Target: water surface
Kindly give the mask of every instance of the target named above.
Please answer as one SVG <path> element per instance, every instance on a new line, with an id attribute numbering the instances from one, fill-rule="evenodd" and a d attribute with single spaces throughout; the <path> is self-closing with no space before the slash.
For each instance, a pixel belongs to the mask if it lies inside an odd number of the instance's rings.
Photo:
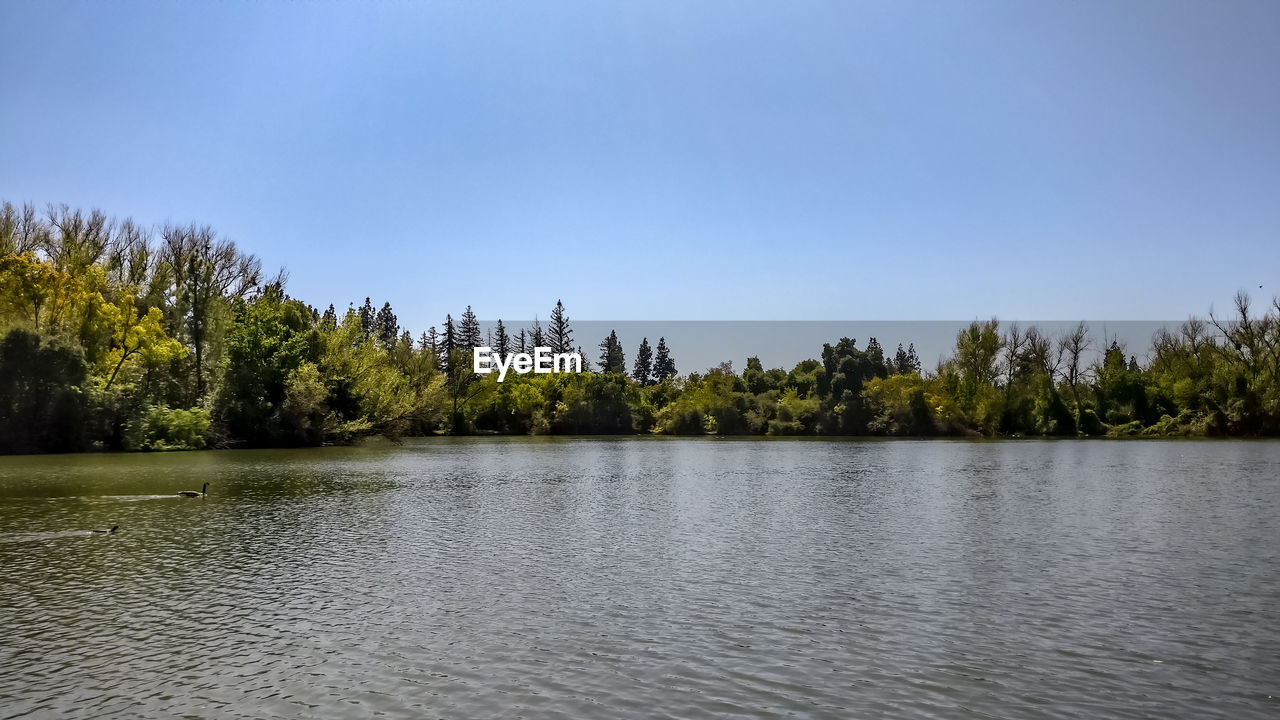
<path id="1" fill-rule="evenodd" d="M 0 717 L 374 717 L 843 718 L 1274 717 L 1280 715 L 1280 484 L 1280 444 L 1253 442 L 927 442 L 503 438 L 417 441 L 400 446 L 134 455 L 0 457 Z M 207 499 L 173 496 L 208 481 Z M 116 524 L 116 535 L 88 534 Z"/>

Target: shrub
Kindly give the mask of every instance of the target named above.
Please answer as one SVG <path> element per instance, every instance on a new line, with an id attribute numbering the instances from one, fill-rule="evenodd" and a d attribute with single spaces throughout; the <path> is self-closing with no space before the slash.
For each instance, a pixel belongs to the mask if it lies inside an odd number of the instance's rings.
<path id="1" fill-rule="evenodd" d="M 159 451 L 201 449 L 206 446 L 205 435 L 211 424 L 209 412 L 201 407 L 185 410 L 156 405 L 150 407 L 139 417 L 131 421 L 127 427 L 125 441 L 126 449 Z"/>

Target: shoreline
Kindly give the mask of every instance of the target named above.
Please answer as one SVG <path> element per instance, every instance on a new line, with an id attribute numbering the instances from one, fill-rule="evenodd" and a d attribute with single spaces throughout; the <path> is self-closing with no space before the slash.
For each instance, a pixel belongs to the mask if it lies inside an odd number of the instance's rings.
<path id="1" fill-rule="evenodd" d="M 397 448 L 410 444 L 419 445 L 463 441 L 534 441 L 539 443 L 594 441 L 688 441 L 770 443 L 785 442 L 888 443 L 919 443 L 996 444 L 1100 442 L 1145 444 L 1155 442 L 1222 443 L 1259 443 L 1280 442 L 1280 437 L 1208 436 L 1094 436 L 1072 437 L 1050 436 L 998 437 L 968 436 L 872 436 L 804 435 L 782 436 L 754 435 L 672 435 L 638 434 L 552 435 L 472 434 L 468 435 L 447 435 L 415 436 L 396 441 L 373 437 L 357 443 L 299 446 L 259 446 L 155 450 L 94 450 L 79 452 L 53 453 L 0 454 L 0 463 L 8 458 L 72 457 L 77 456 L 120 457 L 133 456 L 140 457 L 223 452 L 288 451 Z"/>

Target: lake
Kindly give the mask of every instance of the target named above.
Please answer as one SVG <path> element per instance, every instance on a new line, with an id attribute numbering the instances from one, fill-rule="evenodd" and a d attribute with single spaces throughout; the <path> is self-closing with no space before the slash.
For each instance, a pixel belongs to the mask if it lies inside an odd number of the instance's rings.
<path id="1" fill-rule="evenodd" d="M 356 448 L 0 458 L 0 717 L 207 717 L 846 718 L 1277 717 L 1280 707 L 1280 443 L 1165 441 L 839 441 L 811 440 L 435 438 Z M 205 499 L 172 495 L 210 482 Z M 117 524 L 115 535 L 88 534 Z"/>

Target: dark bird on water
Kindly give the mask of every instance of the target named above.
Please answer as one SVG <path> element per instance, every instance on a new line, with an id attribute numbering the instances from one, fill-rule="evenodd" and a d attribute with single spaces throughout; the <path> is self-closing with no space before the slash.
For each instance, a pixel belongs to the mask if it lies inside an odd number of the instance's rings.
<path id="1" fill-rule="evenodd" d="M 209 483 L 205 482 L 202 489 L 200 492 L 190 490 L 182 491 L 177 493 L 178 496 L 195 498 L 193 497 L 201 497 L 207 495 L 207 490 Z"/>
<path id="2" fill-rule="evenodd" d="M 109 530 L 96 529 L 91 531 L 92 533 L 97 534 L 112 534 L 117 530 L 119 526 L 112 526 Z"/>

